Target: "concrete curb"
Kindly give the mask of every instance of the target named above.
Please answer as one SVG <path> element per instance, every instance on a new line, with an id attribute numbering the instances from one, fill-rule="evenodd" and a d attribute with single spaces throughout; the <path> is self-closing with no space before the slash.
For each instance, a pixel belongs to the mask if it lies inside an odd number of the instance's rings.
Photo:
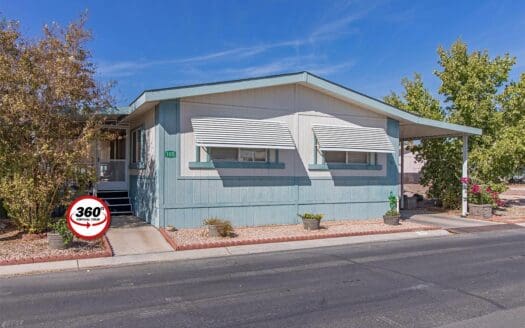
<path id="1" fill-rule="evenodd" d="M 177 251 L 214 248 L 223 247 L 261 244 L 298 241 L 325 239 L 360 236 L 367 236 L 381 234 L 388 234 L 408 232 L 423 231 L 439 230 L 442 228 L 434 227 L 426 227 L 422 228 L 409 228 L 393 230 L 375 231 L 374 230 L 357 232 L 335 233 L 330 233 L 322 235 L 305 235 L 299 236 L 277 237 L 266 238 L 247 240 L 230 240 L 212 241 L 204 243 L 198 243 L 183 245 L 178 245 L 164 229 L 159 229 L 159 230 L 168 243 Z"/>
<path id="2" fill-rule="evenodd" d="M 518 223 L 525 223 L 525 217 L 521 216 L 511 216 L 507 217 L 497 216 L 493 215 L 492 217 L 486 220 L 481 220 L 486 222 L 503 223 L 511 224 Z"/>
<path id="3" fill-rule="evenodd" d="M 121 266 L 150 263 L 223 257 L 264 253 L 283 251 L 290 251 L 304 249 L 376 242 L 378 242 L 448 236 L 451 235 L 446 230 L 438 229 L 440 230 L 406 232 L 360 236 L 332 238 L 299 241 L 283 242 L 268 244 L 261 244 L 225 247 L 194 250 L 155 253 L 84 259 L 50 262 L 13 265 L 0 267 L 0 277 L 58 271 L 78 271 L 92 268 Z"/>

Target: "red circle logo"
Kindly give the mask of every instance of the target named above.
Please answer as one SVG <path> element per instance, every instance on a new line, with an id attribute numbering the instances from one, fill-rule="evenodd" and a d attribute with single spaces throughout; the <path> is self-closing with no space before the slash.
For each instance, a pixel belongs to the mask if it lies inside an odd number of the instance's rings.
<path id="1" fill-rule="evenodd" d="M 66 217 L 68 228 L 72 231 L 74 235 L 81 239 L 87 240 L 91 240 L 99 238 L 103 236 L 109 228 L 111 221 L 110 211 L 105 201 L 93 196 L 86 196 L 88 195 L 79 197 L 72 202 L 68 208 L 66 213 Z"/>

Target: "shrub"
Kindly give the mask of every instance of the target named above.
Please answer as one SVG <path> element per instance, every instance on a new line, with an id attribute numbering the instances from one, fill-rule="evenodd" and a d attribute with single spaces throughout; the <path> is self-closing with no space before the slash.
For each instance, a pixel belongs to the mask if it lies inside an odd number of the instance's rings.
<path id="1" fill-rule="evenodd" d="M 387 216 L 395 216 L 399 215 L 399 213 L 397 209 L 397 197 L 392 193 L 394 192 L 390 192 L 389 197 L 388 195 L 389 209 L 385 214 Z"/>
<path id="2" fill-rule="evenodd" d="M 109 87 L 98 82 L 87 45 L 91 34 L 85 27 L 84 15 L 78 22 L 74 22 L 63 28 L 56 25 L 43 27 L 43 37 L 24 36 L 17 22 L 0 20 L 0 90 L 0 196 L 8 216 L 19 229 L 32 233 L 41 233 L 47 230 L 51 214 L 56 207 L 68 204 L 78 193 L 69 186 L 76 185 L 82 191 L 87 188 L 88 181 L 94 181 L 96 173 L 92 167 L 82 164 L 90 161 L 93 142 L 101 133 L 103 113 L 110 112 L 112 101 Z"/>
<path id="3" fill-rule="evenodd" d="M 7 213 L 4 207 L 3 206 L 3 202 L 1 198 L 0 201 L 0 220 L 9 218 L 7 217 Z"/>
<path id="4" fill-rule="evenodd" d="M 230 236 L 233 232 L 234 230 L 232 225 L 230 221 L 228 220 L 224 220 L 214 217 L 203 220 L 203 224 L 208 226 L 212 225 L 213 226 L 217 226 L 218 231 L 221 236 L 224 237 Z"/>
<path id="5" fill-rule="evenodd" d="M 49 224 L 49 229 L 59 234 L 62 238 L 65 245 L 69 245 L 73 240 L 73 235 L 69 229 L 67 225 L 66 219 L 62 217 L 57 220 L 53 223 Z"/>
<path id="6" fill-rule="evenodd" d="M 311 219 L 320 221 L 323 217 L 324 216 L 323 214 L 307 213 L 302 213 L 304 214 L 299 214 L 297 215 L 303 219 Z"/>
<path id="7" fill-rule="evenodd" d="M 499 184 L 486 185 L 474 183 L 468 178 L 463 178 L 460 180 L 462 184 L 463 183 L 467 184 L 468 198 L 468 202 L 472 204 L 480 205 L 485 204 L 490 204 L 494 206 L 505 206 L 505 202 L 499 198 L 499 192 L 504 191 L 506 187 Z"/>

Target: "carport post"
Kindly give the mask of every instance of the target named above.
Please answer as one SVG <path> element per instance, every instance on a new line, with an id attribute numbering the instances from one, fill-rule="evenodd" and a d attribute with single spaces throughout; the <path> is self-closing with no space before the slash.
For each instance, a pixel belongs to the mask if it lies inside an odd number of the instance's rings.
<path id="1" fill-rule="evenodd" d="M 468 207 L 467 195 L 468 189 L 467 191 L 468 186 L 467 182 L 468 174 L 468 136 L 464 134 L 463 139 L 463 150 L 462 179 L 462 217 L 466 217 L 468 213 L 467 209 Z"/>
<path id="2" fill-rule="evenodd" d="M 400 151 L 400 196 L 399 201 L 400 205 L 400 209 L 404 209 L 404 183 L 403 179 L 404 175 L 404 140 L 400 138 L 400 146 L 401 144 Z"/>

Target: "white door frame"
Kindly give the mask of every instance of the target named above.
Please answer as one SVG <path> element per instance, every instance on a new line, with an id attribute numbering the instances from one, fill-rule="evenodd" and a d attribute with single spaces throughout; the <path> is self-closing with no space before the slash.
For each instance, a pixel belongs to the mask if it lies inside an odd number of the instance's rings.
<path id="1" fill-rule="evenodd" d="M 125 190 L 129 190 L 129 131 L 129 126 L 120 126 L 116 125 L 114 126 L 105 126 L 105 128 L 112 129 L 125 130 L 125 159 L 117 160 L 109 160 L 112 161 L 124 162 L 124 181 L 97 181 L 96 186 L 97 191 Z M 96 148 L 97 153 L 96 156 L 96 164 L 97 180 L 100 176 L 100 143 L 97 139 Z"/>

